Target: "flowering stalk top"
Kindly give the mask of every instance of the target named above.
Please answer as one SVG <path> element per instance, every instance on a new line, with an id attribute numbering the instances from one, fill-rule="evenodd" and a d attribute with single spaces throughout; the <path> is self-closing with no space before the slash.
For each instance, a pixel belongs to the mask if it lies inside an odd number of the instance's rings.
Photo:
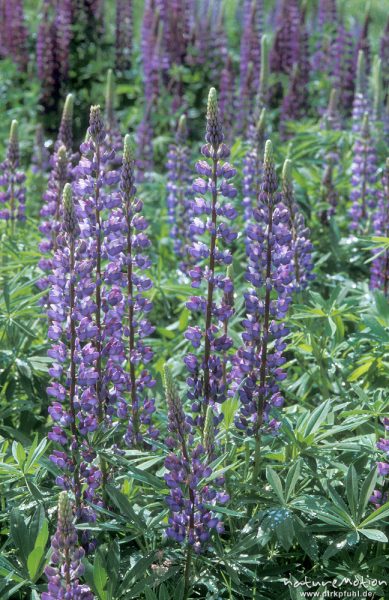
<path id="1" fill-rule="evenodd" d="M 4 187 L 4 191 L 0 192 L 0 204 L 6 205 L 6 208 L 0 210 L 0 218 L 11 222 L 12 232 L 14 232 L 16 220 L 25 221 L 25 209 L 26 191 L 23 185 L 25 178 L 25 174 L 19 170 L 19 150 L 18 127 L 18 122 L 14 119 L 11 124 L 6 159 L 0 165 L 0 187 Z"/>

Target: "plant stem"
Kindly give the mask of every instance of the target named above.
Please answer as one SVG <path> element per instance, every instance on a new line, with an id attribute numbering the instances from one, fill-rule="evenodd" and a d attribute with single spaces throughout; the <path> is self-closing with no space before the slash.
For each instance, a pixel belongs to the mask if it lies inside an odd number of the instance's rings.
<path id="1" fill-rule="evenodd" d="M 96 243 L 96 323 L 98 331 L 97 336 L 97 350 L 98 354 L 97 363 L 97 368 L 98 378 L 96 384 L 96 391 L 98 407 L 98 421 L 99 425 L 103 425 L 105 414 L 104 405 L 102 397 L 102 331 L 101 312 L 102 308 L 101 293 L 102 276 L 101 271 L 101 212 L 99 208 L 100 194 L 100 189 L 98 184 L 98 180 L 100 172 L 101 159 L 100 154 L 100 145 L 96 143 L 96 170 L 95 193 Z M 106 498 L 107 466 L 104 458 L 100 455 L 100 464 L 102 475 L 102 484 L 103 498 Z"/>
<path id="2" fill-rule="evenodd" d="M 261 435 L 260 431 L 263 423 L 263 414 L 265 405 L 266 397 L 265 391 L 268 342 L 270 318 L 270 290 L 267 284 L 271 276 L 272 252 L 271 241 L 273 225 L 273 196 L 268 197 L 268 223 L 266 239 L 266 277 L 265 282 L 266 290 L 265 295 L 264 318 L 261 346 L 261 357 L 259 385 L 261 391 L 258 396 L 257 405 L 257 419 L 255 431 L 255 446 L 254 465 L 252 481 L 253 485 L 257 480 L 259 472 L 260 458 L 260 449 Z"/>
<path id="3" fill-rule="evenodd" d="M 70 379 L 69 402 L 71 418 L 71 429 L 77 450 L 72 446 L 72 455 L 74 466 L 74 473 L 75 495 L 76 505 L 77 511 L 80 507 L 81 495 L 81 489 L 79 477 L 78 433 L 76 425 L 76 415 L 74 403 L 74 399 L 76 387 L 76 368 L 75 357 L 76 335 L 76 330 L 74 317 L 75 303 L 75 241 L 73 236 L 71 236 L 70 243 L 70 284 L 69 288 L 70 304 Z"/>
<path id="4" fill-rule="evenodd" d="M 134 318 L 133 286 L 132 277 L 132 233 L 130 209 L 130 199 L 127 200 L 125 210 L 126 210 L 127 230 L 127 282 L 128 304 L 129 338 L 129 362 L 130 368 L 131 400 L 132 422 L 133 429 L 132 434 L 134 443 L 136 444 L 139 430 L 139 419 L 136 392 L 136 381 L 135 366 L 132 357 L 135 346 L 135 334 L 133 322 Z"/>
<path id="5" fill-rule="evenodd" d="M 212 322 L 212 311 L 214 284 L 215 257 L 217 216 L 216 211 L 217 195 L 217 169 L 218 159 L 214 157 L 212 169 L 212 214 L 211 235 L 208 282 L 207 297 L 205 332 L 204 357 L 204 395 L 203 412 L 204 422 L 207 408 L 209 403 L 210 389 L 210 375 L 209 364 L 211 344 L 210 339 L 210 330 Z M 213 152 L 216 154 L 216 147 Z"/>

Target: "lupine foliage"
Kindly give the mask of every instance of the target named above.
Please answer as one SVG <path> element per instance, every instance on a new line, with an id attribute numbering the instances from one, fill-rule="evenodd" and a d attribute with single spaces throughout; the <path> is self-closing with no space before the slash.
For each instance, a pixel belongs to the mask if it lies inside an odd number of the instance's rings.
<path id="1" fill-rule="evenodd" d="M 97 599 L 102 600 L 228 599 L 297 600 L 314 587 L 319 595 L 362 592 L 383 600 L 388 594 L 386 572 L 389 514 L 389 423 L 388 419 L 389 301 L 388 27 L 385 3 L 353 1 L 219 0 L 115 0 L 45 0 L 39 3 L 0 0 L 1 99 L 4 112 L 0 130 L 0 597 L 5 600 Z"/>

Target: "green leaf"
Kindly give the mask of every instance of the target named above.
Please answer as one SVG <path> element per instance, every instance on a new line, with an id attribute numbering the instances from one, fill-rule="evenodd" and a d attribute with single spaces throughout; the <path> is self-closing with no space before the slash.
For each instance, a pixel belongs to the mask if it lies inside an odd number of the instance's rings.
<path id="1" fill-rule="evenodd" d="M 316 432 L 320 428 L 322 424 L 326 419 L 331 406 L 331 401 L 326 401 L 318 406 L 312 413 L 304 429 L 304 436 L 307 437 L 311 434 Z"/>
<path id="2" fill-rule="evenodd" d="M 367 517 L 365 520 L 358 525 L 362 528 L 364 528 L 366 524 L 367 525 L 372 523 L 376 521 L 379 521 L 389 516 L 389 502 L 387 502 Z"/>
<path id="3" fill-rule="evenodd" d="M 270 467 L 266 467 L 266 476 L 267 480 L 273 489 L 282 504 L 285 504 L 285 500 L 283 492 L 282 485 L 280 478 L 276 472 Z"/>
<path id="4" fill-rule="evenodd" d="M 348 503 L 351 513 L 355 519 L 356 515 L 358 502 L 358 479 L 356 471 L 353 465 L 350 465 L 347 473 L 346 480 L 346 491 Z"/>
<path id="5" fill-rule="evenodd" d="M 372 365 L 375 361 L 375 358 L 373 358 L 368 360 L 358 367 L 350 374 L 348 378 L 347 378 L 349 382 L 352 382 L 357 380 L 369 370 Z"/>
<path id="6" fill-rule="evenodd" d="M 31 552 L 28 557 L 27 564 L 28 572 L 31 580 L 34 580 L 37 573 L 43 557 L 44 551 L 44 547 L 36 546 Z"/>
<path id="7" fill-rule="evenodd" d="M 29 533 L 22 516 L 18 509 L 14 508 L 11 512 L 10 519 L 10 531 L 13 542 L 16 548 L 21 561 L 24 566 L 28 571 L 27 563 L 29 554 L 31 550 L 31 546 Z"/>
<path id="8" fill-rule="evenodd" d="M 105 568 L 104 562 L 100 550 L 96 554 L 95 559 L 93 565 L 93 579 L 94 585 L 100 599 L 101 600 L 106 600 L 107 596 L 105 588 L 108 578 L 107 572 Z"/>
<path id="9" fill-rule="evenodd" d="M 114 487 L 110 483 L 106 487 L 107 492 L 111 499 L 119 510 L 121 515 L 126 517 L 130 523 L 136 524 L 138 528 L 143 529 L 145 525 L 141 518 L 136 514 L 129 501 L 127 497 Z"/>
<path id="10" fill-rule="evenodd" d="M 360 521 L 371 496 L 375 487 L 377 478 L 377 469 L 375 466 L 370 472 L 364 481 L 362 485 L 360 495 L 358 507 L 358 521 Z"/>
<path id="11" fill-rule="evenodd" d="M 369 539 L 385 543 L 389 541 L 387 537 L 382 531 L 375 529 L 359 529 L 359 532 Z"/>
<path id="12" fill-rule="evenodd" d="M 289 471 L 286 478 L 285 487 L 285 491 L 286 501 L 287 503 L 289 499 L 293 494 L 295 487 L 300 475 L 301 467 L 301 459 L 295 462 Z"/>

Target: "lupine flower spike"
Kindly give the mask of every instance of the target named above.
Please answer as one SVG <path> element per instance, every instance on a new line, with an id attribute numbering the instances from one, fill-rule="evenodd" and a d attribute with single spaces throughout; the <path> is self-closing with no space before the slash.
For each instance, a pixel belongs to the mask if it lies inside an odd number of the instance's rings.
<path id="1" fill-rule="evenodd" d="M 170 492 L 166 500 L 170 510 L 166 532 L 168 537 L 177 542 L 186 543 L 197 553 L 204 551 L 213 531 L 223 533 L 224 527 L 222 522 L 209 506 L 226 503 L 229 499 L 227 494 L 217 489 L 225 483 L 223 477 L 214 479 L 212 483 L 207 483 L 207 479 L 211 476 L 212 470 L 208 463 L 213 461 L 214 417 L 212 409 L 209 405 L 206 413 L 204 431 L 204 444 L 196 444 L 193 439 L 193 429 L 190 421 L 186 416 L 169 367 L 165 364 L 164 371 L 164 382 L 166 398 L 168 409 L 168 425 L 169 437 L 164 441 L 171 450 L 165 461 L 165 467 L 167 471 L 164 477 Z"/>
<path id="2" fill-rule="evenodd" d="M 193 205 L 194 216 L 189 230 L 196 238 L 188 252 L 198 264 L 189 270 L 193 288 L 199 288 L 202 284 L 206 284 L 206 296 L 191 296 L 186 305 L 190 311 L 201 314 L 205 321 L 204 331 L 197 325 L 188 327 L 185 336 L 195 349 L 201 348 L 201 356 L 190 354 L 186 356 L 185 361 L 190 373 L 188 380 L 189 391 L 188 396 L 192 402 L 192 410 L 200 413 L 196 422 L 202 429 L 208 405 L 212 405 L 215 411 L 219 412 L 219 406 L 226 398 L 226 391 L 223 381 L 223 353 L 231 347 L 232 340 L 220 332 L 220 327 L 230 315 L 230 311 L 222 303 L 218 303 L 217 294 L 232 292 L 232 282 L 220 267 L 231 264 L 232 260 L 230 251 L 222 246 L 231 244 L 238 235 L 232 231 L 228 222 L 236 218 L 237 212 L 230 202 L 222 203 L 222 198 L 235 198 L 237 191 L 229 181 L 237 172 L 229 163 L 223 162 L 229 155 L 229 149 L 223 142 L 223 133 L 219 115 L 216 90 L 211 88 L 208 98 L 206 136 L 206 142 L 201 151 L 206 160 L 199 161 L 196 165 L 197 172 L 202 176 L 193 182 L 193 191 L 199 195 L 194 198 Z M 201 215 L 205 215 L 205 220 L 201 219 Z M 206 198 L 209 192 L 210 199 Z"/>
<path id="3" fill-rule="evenodd" d="M 177 130 L 175 143 L 170 145 L 168 153 L 168 158 L 166 166 L 167 172 L 167 199 L 168 217 L 171 228 L 170 235 L 173 240 L 174 246 L 174 252 L 180 262 L 180 268 L 184 273 L 190 263 L 190 258 L 188 254 L 188 248 L 191 240 L 190 231 L 190 225 L 192 214 L 192 208 L 191 206 L 193 197 L 192 186 L 192 172 L 190 164 L 190 150 L 187 145 L 187 128 L 185 115 L 181 115 Z"/>
<path id="4" fill-rule="evenodd" d="M 313 267 L 312 256 L 312 244 L 310 241 L 310 231 L 305 225 L 304 218 L 295 200 L 291 171 L 292 163 L 288 158 L 284 164 L 282 174 L 282 199 L 289 212 L 289 216 L 290 220 L 289 227 L 291 234 L 291 239 L 290 246 L 293 253 L 294 276 L 292 284 L 293 290 L 298 292 L 306 288 L 313 277 L 312 271 Z"/>
<path id="5" fill-rule="evenodd" d="M 0 192 L 0 204 L 6 205 L 4 209 L 0 209 L 0 219 L 10 221 L 12 232 L 15 230 L 16 221 L 25 221 L 25 213 L 26 191 L 24 186 L 25 174 L 19 168 L 19 150 L 18 127 L 18 122 L 14 119 L 11 124 L 7 153 L 5 161 L 0 164 L 0 188 L 3 187 L 3 191 Z"/>
<path id="6" fill-rule="evenodd" d="M 362 123 L 361 131 L 355 142 L 353 150 L 352 174 L 351 183 L 352 187 L 350 198 L 352 202 L 352 206 L 349 212 L 351 221 L 350 226 L 351 230 L 358 233 L 367 233 L 371 224 L 372 216 L 372 212 L 376 206 L 377 200 L 376 180 L 377 176 L 377 160 L 375 148 L 371 134 L 368 113 L 365 113 Z"/>
<path id="7" fill-rule="evenodd" d="M 386 162 L 386 168 L 384 169 L 382 190 L 379 191 L 379 197 L 376 212 L 373 221 L 373 228 L 374 236 L 381 237 L 389 237 L 389 157 Z M 371 277 L 370 284 L 372 289 L 379 289 L 383 291 L 385 296 L 389 296 L 389 250 L 375 252 L 373 253 L 377 255 L 371 265 Z"/>
<path id="8" fill-rule="evenodd" d="M 147 319 L 147 315 L 153 306 L 145 294 L 152 286 L 151 280 L 145 273 L 150 266 L 151 262 L 148 256 L 143 253 L 151 245 L 146 233 L 147 223 L 144 217 L 140 214 L 143 206 L 142 202 L 136 198 L 135 175 L 135 160 L 134 151 L 129 134 L 124 139 L 124 148 L 120 184 L 120 193 L 121 207 L 113 224 L 120 218 L 122 225 L 120 235 L 117 242 L 124 253 L 122 260 L 122 268 L 126 270 L 126 282 L 123 308 L 127 324 L 123 334 L 123 339 L 127 352 L 129 366 L 128 389 L 131 398 L 129 420 L 125 439 L 128 445 L 135 445 L 141 443 L 145 432 L 152 438 L 157 437 L 158 433 L 152 422 L 152 416 L 155 410 L 154 399 L 146 392 L 154 387 L 155 381 L 146 368 L 147 363 L 153 359 L 153 353 L 150 347 L 143 340 L 155 330 Z M 119 416 L 123 417 L 126 413 L 125 403 L 121 402 L 119 406 Z M 121 295 L 117 289 L 116 295 L 111 298 L 118 300 Z"/>
<path id="9" fill-rule="evenodd" d="M 290 218 L 288 210 L 281 202 L 275 168 L 271 141 L 267 140 L 265 150 L 261 190 L 253 214 L 255 220 L 248 232 L 251 243 L 249 248 L 248 267 L 246 278 L 252 286 L 245 294 L 245 304 L 247 316 L 244 320 L 243 346 L 239 349 L 234 359 L 234 367 L 232 373 L 240 399 L 240 412 L 236 419 L 236 427 L 254 435 L 256 442 L 255 462 L 253 480 L 258 476 L 260 438 L 265 421 L 270 431 L 277 430 L 278 424 L 276 420 L 270 418 L 271 407 L 282 407 L 283 399 L 278 384 L 286 377 L 280 366 L 285 362 L 282 353 L 286 346 L 284 339 L 288 332 L 283 322 L 290 303 L 291 285 L 293 278 L 293 252 L 290 248 L 292 237 L 289 230 Z"/>
<path id="10" fill-rule="evenodd" d="M 366 75 L 365 57 L 364 53 L 361 49 L 358 54 L 357 69 L 356 85 L 352 111 L 352 130 L 355 132 L 360 132 L 364 113 L 368 110 L 367 84 Z"/>
<path id="11" fill-rule="evenodd" d="M 74 599 L 81 600 L 93 600 L 94 596 L 88 586 L 80 583 L 79 578 L 84 574 L 84 567 L 82 562 L 85 552 L 78 544 L 77 532 L 75 528 L 71 501 L 67 492 L 61 492 L 59 497 L 58 506 L 57 528 L 55 533 L 51 540 L 52 555 L 50 559 L 51 565 L 46 567 L 45 572 L 48 579 L 48 591 L 42 593 L 42 600 Z"/>

